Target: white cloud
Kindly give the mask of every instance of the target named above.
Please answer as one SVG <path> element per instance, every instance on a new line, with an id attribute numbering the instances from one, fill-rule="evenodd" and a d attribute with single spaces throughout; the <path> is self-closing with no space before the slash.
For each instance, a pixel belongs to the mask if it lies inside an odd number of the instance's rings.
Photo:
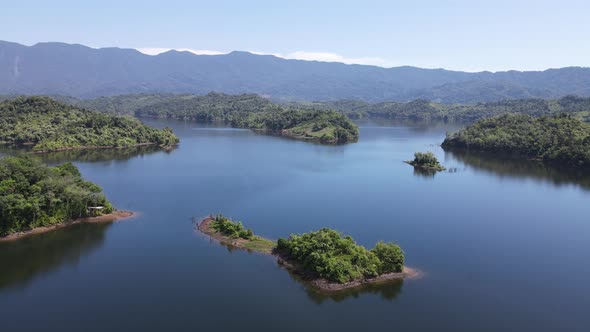
<path id="1" fill-rule="evenodd" d="M 338 62 L 347 64 L 351 64 L 372 65 L 384 67 L 390 67 L 395 65 L 393 62 L 383 58 L 375 57 L 360 57 L 356 58 L 343 56 L 335 53 L 327 52 L 315 52 L 297 51 L 287 54 L 281 57 L 288 59 L 293 59 L 313 61 Z"/>
<path id="2" fill-rule="evenodd" d="M 186 51 L 194 54 L 201 55 L 215 55 L 226 54 L 226 52 L 215 51 L 211 50 L 198 50 L 185 48 L 181 48 L 179 49 L 175 49 L 173 50 L 180 51 Z M 163 53 L 174 49 L 170 48 L 138 48 L 137 50 L 142 53 L 149 55 L 155 55 Z"/>
<path id="3" fill-rule="evenodd" d="M 297 51 L 285 54 L 268 52 L 254 51 L 247 51 L 253 54 L 262 55 L 271 55 L 282 58 L 287 59 L 328 62 L 336 62 L 348 64 L 373 65 L 383 67 L 390 67 L 397 66 L 402 64 L 379 57 L 347 57 L 339 54 L 328 52 L 317 52 Z M 179 51 L 187 51 L 199 55 L 214 55 L 227 54 L 228 52 L 217 51 L 213 50 L 199 50 L 183 48 L 181 49 L 173 49 Z M 148 55 L 155 55 L 172 50 L 172 48 L 139 48 L 136 50 Z"/>

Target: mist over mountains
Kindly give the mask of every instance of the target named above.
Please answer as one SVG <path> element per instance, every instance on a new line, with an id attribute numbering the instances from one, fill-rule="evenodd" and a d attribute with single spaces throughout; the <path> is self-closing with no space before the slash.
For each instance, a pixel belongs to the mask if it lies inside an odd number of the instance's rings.
<path id="1" fill-rule="evenodd" d="M 269 55 L 259 55 L 238 51 L 221 55 L 197 55 L 187 52 L 170 51 L 154 56 L 144 54 L 134 49 L 108 48 L 95 49 L 81 45 L 60 43 L 39 43 L 30 47 L 10 42 L 0 41 L 0 94 L 29 94 L 62 95 L 84 98 L 134 93 L 183 93 L 204 94 L 213 91 L 231 94 L 254 93 L 280 100 L 297 101 L 356 99 L 371 102 L 425 99 L 443 103 L 471 103 L 522 98 L 556 98 L 568 95 L 590 96 L 590 68 L 574 67 L 525 72 L 513 71 L 492 73 L 488 72 L 472 73 L 439 69 L 423 69 L 409 66 L 390 68 L 372 66 L 300 60 L 289 60 Z"/>

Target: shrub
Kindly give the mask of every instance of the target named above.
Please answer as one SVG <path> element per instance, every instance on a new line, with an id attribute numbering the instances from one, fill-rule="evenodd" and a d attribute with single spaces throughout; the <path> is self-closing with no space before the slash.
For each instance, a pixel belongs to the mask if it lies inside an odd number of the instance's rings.
<path id="1" fill-rule="evenodd" d="M 399 247 L 393 244 L 380 243 L 374 250 L 369 250 L 359 245 L 349 236 L 345 236 L 335 230 L 324 228 L 318 231 L 297 235 L 292 235 L 287 239 L 278 239 L 277 244 L 277 249 L 301 265 L 308 271 L 333 282 L 343 283 L 364 278 L 374 277 L 382 273 L 386 273 L 390 271 L 401 271 L 403 267 L 403 253 Z M 383 257 L 383 262 L 379 256 Z"/>
<path id="2" fill-rule="evenodd" d="M 230 237 L 236 239 L 242 238 L 245 239 L 253 239 L 253 233 L 251 229 L 247 229 L 243 226 L 241 222 L 235 222 L 226 217 L 222 215 L 217 215 L 214 219 L 210 226 L 216 231 L 222 234 Z"/>
<path id="3" fill-rule="evenodd" d="M 381 263 L 379 273 L 384 274 L 382 273 L 400 272 L 403 270 L 404 260 L 404 253 L 400 247 L 401 246 L 391 243 L 387 243 L 380 241 L 376 245 L 371 251 L 377 256 Z"/>

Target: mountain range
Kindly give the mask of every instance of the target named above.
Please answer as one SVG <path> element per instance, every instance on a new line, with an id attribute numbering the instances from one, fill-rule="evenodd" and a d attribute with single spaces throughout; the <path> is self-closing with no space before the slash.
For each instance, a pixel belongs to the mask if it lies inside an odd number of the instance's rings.
<path id="1" fill-rule="evenodd" d="M 182 93 L 205 94 L 211 91 L 233 94 L 244 93 L 253 93 L 284 101 L 329 101 L 343 99 L 352 99 L 370 102 L 391 101 L 403 102 L 418 99 L 425 99 L 441 103 L 472 103 L 521 98 L 556 98 L 568 95 L 590 96 L 590 68 L 572 67 L 534 71 L 479 72 L 474 73 L 436 69 L 425 69 L 407 66 L 390 68 L 364 65 L 350 65 L 340 63 L 283 59 L 272 55 L 260 55 L 238 51 L 220 55 L 198 55 L 188 52 L 170 51 L 153 56 L 144 54 L 134 49 L 110 48 L 97 49 L 77 44 L 53 43 L 39 43 L 32 46 L 27 46 L 12 42 L 0 41 L 0 94 L 34 94 L 71 96 L 79 98 L 89 98 L 134 93 Z"/>

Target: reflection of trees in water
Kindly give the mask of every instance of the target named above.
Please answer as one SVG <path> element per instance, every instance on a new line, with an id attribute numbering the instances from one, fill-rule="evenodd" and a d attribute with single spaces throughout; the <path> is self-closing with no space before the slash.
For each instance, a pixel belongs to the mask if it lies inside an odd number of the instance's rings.
<path id="1" fill-rule="evenodd" d="M 422 177 L 427 178 L 434 178 L 434 177 L 437 172 L 436 170 L 419 167 L 414 167 L 414 171 L 413 172 L 414 176 Z"/>
<path id="2" fill-rule="evenodd" d="M 573 184 L 581 187 L 590 191 L 590 174 L 583 171 L 560 167 L 540 162 L 520 159 L 513 156 L 502 156 L 476 152 L 470 152 L 458 150 L 448 150 L 444 154 L 462 162 L 476 170 L 490 173 L 499 177 L 528 178 L 542 180 L 553 184 L 557 186 Z"/>
<path id="3" fill-rule="evenodd" d="M 321 304 L 325 301 L 330 300 L 337 302 L 340 302 L 350 298 L 356 298 L 366 294 L 372 294 L 379 295 L 382 299 L 392 301 L 402 292 L 403 280 L 394 280 L 387 283 L 381 284 L 367 285 L 363 287 L 336 292 L 331 294 L 329 293 L 324 293 L 308 287 L 307 292 L 308 297 L 317 304 Z"/>
<path id="4" fill-rule="evenodd" d="M 171 153 L 175 148 L 175 147 L 170 150 L 166 150 L 154 145 L 142 146 L 123 148 L 86 149 L 62 151 L 38 154 L 31 154 L 46 163 L 51 164 L 61 163 L 65 161 L 93 162 L 114 161 L 124 161 L 137 156 L 141 156 L 160 152 L 163 153 Z M 0 150 L 0 155 L 3 153 L 11 155 L 22 153 L 28 153 L 32 151 L 28 148 L 23 148 L 5 147 Z"/>
<path id="5" fill-rule="evenodd" d="M 110 161 L 124 161 L 137 156 L 141 156 L 159 152 L 164 153 L 170 153 L 171 151 L 164 150 L 158 146 L 152 146 L 142 146 L 125 148 L 107 149 L 89 149 L 64 151 L 41 154 L 39 156 L 45 163 L 57 163 L 65 161 L 95 162 Z"/>
<path id="6" fill-rule="evenodd" d="M 378 295 L 385 300 L 393 300 L 401 293 L 404 280 L 393 280 L 376 284 L 369 284 L 355 288 L 332 292 L 323 291 L 312 286 L 307 282 L 298 276 L 290 272 L 289 273 L 292 279 L 300 283 L 305 287 L 307 296 L 316 304 L 321 304 L 326 301 L 331 300 L 335 302 L 339 302 L 353 298 L 358 298 L 363 295 L 371 294 Z"/>
<path id="7" fill-rule="evenodd" d="M 0 289 L 24 287 L 35 278 L 48 273 L 64 265 L 76 265 L 82 257 L 99 248 L 104 242 L 106 230 L 113 224 L 110 223 L 102 223 L 98 224 L 79 224 L 46 233 L 31 236 L 16 241 L 0 243 Z"/>
<path id="8" fill-rule="evenodd" d="M 387 128 L 392 126 L 397 127 L 406 127 L 410 132 L 421 133 L 425 133 L 432 132 L 437 133 L 442 131 L 440 130 L 453 132 L 465 127 L 465 123 L 452 121 L 446 121 L 438 119 L 423 119 L 401 118 L 394 119 L 382 118 L 372 118 L 370 119 L 358 120 L 354 122 L 361 127 L 370 127 L 374 126 Z"/>

